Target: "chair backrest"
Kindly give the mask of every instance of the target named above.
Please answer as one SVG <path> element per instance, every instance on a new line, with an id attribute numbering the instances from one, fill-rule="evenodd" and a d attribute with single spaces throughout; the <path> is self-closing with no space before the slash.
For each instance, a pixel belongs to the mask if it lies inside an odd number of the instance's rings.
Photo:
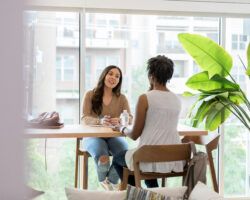
<path id="1" fill-rule="evenodd" d="M 141 187 L 141 185 L 140 180 L 153 179 L 158 178 L 162 178 L 164 184 L 161 185 L 165 186 L 165 182 L 164 178 L 168 177 L 179 176 L 183 176 L 183 178 L 186 173 L 186 169 L 182 172 L 167 173 L 143 172 L 140 171 L 140 162 L 150 162 L 148 163 L 155 162 L 163 162 L 180 161 L 184 160 L 188 164 L 191 159 L 191 144 L 187 143 L 189 144 L 185 144 L 163 145 L 146 145 L 141 147 L 136 151 L 134 152 L 133 157 L 134 170 L 135 180 L 136 187 Z"/>
<path id="2" fill-rule="evenodd" d="M 182 140 L 183 143 L 186 143 L 191 141 L 195 143 L 196 144 L 205 146 L 207 155 L 208 155 L 208 162 L 209 164 L 211 177 L 214 189 L 217 192 L 219 192 L 215 169 L 213 160 L 212 151 L 217 149 L 219 141 L 220 135 L 218 134 L 208 134 L 210 135 L 198 136 L 185 136 Z"/>
<path id="3" fill-rule="evenodd" d="M 190 144 L 175 144 L 173 145 L 145 145 L 141 147 L 133 154 L 133 159 L 135 165 L 135 163 L 144 162 L 160 162 L 177 161 L 184 160 L 189 161 L 191 157 L 191 148 Z"/>
<path id="4" fill-rule="evenodd" d="M 182 140 L 183 143 L 191 142 L 191 141 L 195 143 L 196 144 L 205 146 L 207 150 L 207 152 L 211 152 L 216 149 L 217 149 L 219 141 L 220 135 L 218 134 L 209 134 L 211 135 L 197 136 L 185 136 Z"/>

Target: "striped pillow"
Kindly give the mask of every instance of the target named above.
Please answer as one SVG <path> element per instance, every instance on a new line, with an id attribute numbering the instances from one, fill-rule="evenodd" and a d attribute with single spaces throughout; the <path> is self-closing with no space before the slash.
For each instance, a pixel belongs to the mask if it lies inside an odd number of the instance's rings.
<path id="1" fill-rule="evenodd" d="M 129 185 L 128 184 L 126 198 L 125 200 L 181 200 L 184 198 L 173 197 L 165 196 L 161 194 L 147 190 L 141 188 L 137 188 L 133 186 Z"/>

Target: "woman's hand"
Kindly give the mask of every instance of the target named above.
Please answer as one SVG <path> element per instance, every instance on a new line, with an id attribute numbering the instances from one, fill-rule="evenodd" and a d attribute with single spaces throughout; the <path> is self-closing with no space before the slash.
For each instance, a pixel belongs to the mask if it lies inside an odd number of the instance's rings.
<path id="1" fill-rule="evenodd" d="M 108 115 L 105 115 L 101 120 L 101 124 L 105 126 L 115 126 L 115 127 L 120 125 L 120 119 L 118 118 L 112 118 Z"/>
<path id="2" fill-rule="evenodd" d="M 105 126 L 111 126 L 112 124 L 111 123 L 111 119 L 109 115 L 105 115 L 101 120 L 101 124 Z"/>
<path id="3" fill-rule="evenodd" d="M 120 119 L 118 118 L 110 118 L 110 123 L 114 126 L 119 126 L 120 124 Z"/>

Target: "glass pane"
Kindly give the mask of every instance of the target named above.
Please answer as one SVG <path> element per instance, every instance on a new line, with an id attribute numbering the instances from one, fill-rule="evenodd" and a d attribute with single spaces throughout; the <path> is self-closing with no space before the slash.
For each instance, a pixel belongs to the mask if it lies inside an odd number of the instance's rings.
<path id="1" fill-rule="evenodd" d="M 73 55 L 69 56 L 70 55 L 65 55 L 64 58 L 64 68 L 74 68 L 75 67 L 74 60 L 75 62 L 75 57 Z"/>
<path id="2" fill-rule="evenodd" d="M 186 55 L 177 38 L 178 33 L 185 32 L 195 32 L 209 37 L 218 42 L 219 38 L 219 18 L 193 17 L 163 16 L 145 15 L 111 14 L 97 13 L 86 13 L 86 54 L 91 63 L 88 62 L 93 79 L 85 79 L 85 90 L 93 88 L 101 71 L 109 64 L 117 65 L 122 69 L 124 78 L 123 89 L 129 100 L 133 111 L 139 94 L 147 91 L 148 87 L 146 72 L 146 61 L 151 57 L 160 54 L 166 55 L 174 60 L 176 67 L 174 77 L 171 81 L 170 88 L 180 95 L 186 90 L 185 83 L 187 79 L 197 70 L 190 57 Z M 185 117 L 190 103 L 187 105 L 184 101 L 184 111 L 181 117 Z M 117 25 L 113 26 L 115 20 Z M 88 34 L 91 32 L 96 34 Z"/>
<path id="3" fill-rule="evenodd" d="M 230 197 L 235 196 L 249 196 L 250 192 L 249 184 L 250 170 L 250 151 L 249 132 L 236 117 L 232 116 L 226 123 L 225 127 L 224 146 L 225 147 L 224 154 L 224 169 L 221 170 L 224 172 L 224 187 L 225 195 Z M 247 64 L 246 57 L 246 49 L 249 41 L 250 35 L 250 31 L 245 27 L 249 27 L 250 23 L 249 19 L 234 19 L 230 18 L 226 20 L 226 25 L 227 29 L 226 34 L 226 50 L 232 55 L 233 61 L 233 66 L 231 72 L 236 82 L 240 84 L 242 90 L 245 92 L 249 100 L 250 94 L 250 84 L 249 80 L 245 74 L 245 69 L 239 58 L 240 57 L 245 65 Z M 237 184 L 232 184 L 232 180 L 237 180 Z M 231 48 L 231 44 L 235 45 Z M 239 48 L 234 48 L 236 46 Z M 248 41 L 245 39 L 248 38 Z"/>
<path id="4" fill-rule="evenodd" d="M 62 37 L 63 26 L 68 27 L 75 32 L 79 32 L 79 17 L 78 13 L 48 12 L 42 12 L 44 11 L 37 12 L 27 11 L 25 14 L 25 32 L 27 44 L 27 54 L 25 61 L 25 65 L 30 78 L 26 85 L 28 89 L 26 106 L 27 105 L 26 115 L 36 116 L 42 112 L 55 110 L 59 112 L 62 120 L 70 115 L 59 108 L 63 107 L 60 100 L 64 99 L 66 104 L 75 105 L 70 108 L 74 110 L 72 117 L 74 123 L 79 123 L 79 80 L 73 77 L 74 74 L 79 74 L 79 37 L 79 33 L 75 33 L 73 37 L 68 38 Z M 65 84 L 64 79 L 71 80 L 70 83 Z"/>
<path id="5" fill-rule="evenodd" d="M 70 69 L 65 69 L 64 72 L 64 80 L 67 81 L 73 81 L 74 79 L 74 71 Z"/>
<path id="6" fill-rule="evenodd" d="M 85 40 L 87 57 L 86 62 L 85 75 L 85 91 L 94 88 L 100 73 L 106 66 L 112 64 L 117 65 L 122 69 L 124 79 L 122 87 L 123 92 L 127 96 L 133 112 L 139 95 L 146 92 L 149 86 L 146 70 L 146 61 L 151 57 L 159 54 L 163 54 L 174 60 L 175 64 L 175 70 L 174 77 L 170 83 L 170 88 L 179 95 L 183 102 L 183 111 L 181 117 L 185 118 L 189 108 L 194 100 L 187 100 L 180 95 L 186 90 L 185 83 L 188 78 L 199 69 L 195 66 L 192 60 L 184 51 L 177 38 L 178 33 L 185 32 L 195 32 L 209 37 L 218 42 L 219 40 L 219 19 L 211 17 L 207 18 L 203 17 L 198 18 L 192 17 L 164 16 L 150 15 L 113 14 L 101 13 L 86 13 L 86 36 Z M 92 188 L 99 187 L 96 179 L 93 185 L 88 185 Z M 91 175 L 96 175 L 96 171 L 92 168 Z M 136 145 L 130 142 L 131 146 Z"/>
<path id="7" fill-rule="evenodd" d="M 26 11 L 24 15 L 25 57 L 24 58 L 26 78 L 26 103 L 25 114 L 27 118 L 36 117 L 41 113 L 47 111 L 58 111 L 61 119 L 65 124 L 75 124 L 79 123 L 79 78 L 79 40 L 79 13 L 72 12 Z M 73 187 L 74 177 L 75 139 L 48 139 L 47 141 L 41 140 L 29 140 L 27 143 L 27 155 L 28 159 L 27 174 L 27 181 L 29 185 L 39 190 L 45 191 L 45 194 L 38 199 L 59 199 L 66 200 L 64 189 L 66 187 Z M 45 150 L 47 156 L 45 157 Z"/>

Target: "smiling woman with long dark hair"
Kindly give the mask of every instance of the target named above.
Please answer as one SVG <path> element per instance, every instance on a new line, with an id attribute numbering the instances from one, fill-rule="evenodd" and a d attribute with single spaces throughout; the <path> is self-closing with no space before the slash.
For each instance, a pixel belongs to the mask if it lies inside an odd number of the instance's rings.
<path id="1" fill-rule="evenodd" d="M 121 93 L 122 77 L 122 73 L 119 67 L 111 65 L 104 69 L 100 76 L 96 87 L 92 90 L 88 91 L 85 95 L 83 102 L 82 113 L 82 120 L 84 124 L 91 125 L 118 126 L 121 124 L 119 118 L 123 110 L 127 110 L 130 115 L 131 120 L 132 119 L 128 102 L 126 97 Z M 88 151 L 95 160 L 98 178 L 102 186 L 107 190 L 111 190 L 115 188 L 117 183 L 118 183 L 119 177 L 117 173 L 113 167 L 110 167 L 109 154 L 114 156 L 122 151 L 127 150 L 128 146 L 126 140 L 122 137 L 117 137 L 113 138 L 84 138 L 83 143 L 84 148 Z"/>

